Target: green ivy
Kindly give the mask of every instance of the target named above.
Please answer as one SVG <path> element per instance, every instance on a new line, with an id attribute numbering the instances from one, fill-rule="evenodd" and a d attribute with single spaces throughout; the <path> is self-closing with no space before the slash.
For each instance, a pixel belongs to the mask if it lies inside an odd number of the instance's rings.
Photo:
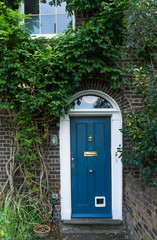
<path id="1" fill-rule="evenodd" d="M 104 8 L 102 8 L 102 4 L 103 2 L 107 2 L 109 1 L 95 0 L 96 1 L 90 0 L 66 0 L 66 9 L 71 16 L 74 12 L 85 12 L 85 11 L 94 13 L 94 12 L 98 11 L 98 12 Z M 62 2 L 65 2 L 65 0 L 57 0 L 57 5 L 61 5 Z M 49 2 L 50 5 L 54 5 L 56 4 L 56 0 L 53 0 Z M 41 0 L 41 2 L 46 2 L 46 0 Z"/>
<path id="2" fill-rule="evenodd" d="M 2 2 L 8 7 L 15 10 L 18 9 L 21 3 L 22 2 L 25 0 L 2 0 L 4 1 L 0 1 Z"/>
<path id="3" fill-rule="evenodd" d="M 20 14 L 16 9 L 19 5 L 19 0 L 14 1 L 6 0 L 0 2 L 0 92 L 1 96 L 0 101 L 0 110 L 12 116 L 12 121 L 16 134 L 16 138 L 20 145 L 20 148 L 16 157 L 21 160 L 27 170 L 33 169 L 35 162 L 39 159 L 40 151 L 43 142 L 43 138 L 48 139 L 48 123 L 53 116 L 60 116 L 68 112 L 72 106 L 68 101 L 75 90 L 82 81 L 98 78 L 109 81 L 111 88 L 119 88 L 122 82 L 126 82 L 122 61 L 124 54 L 124 38 L 127 38 L 127 47 L 134 49 L 139 53 L 145 52 L 149 49 L 150 57 L 154 50 L 157 42 L 152 40 L 155 35 L 153 17 L 150 13 L 154 11 L 154 3 L 148 6 L 146 1 L 137 1 L 132 10 L 131 5 L 135 0 L 130 1 L 112 0 L 113 1 L 87 0 L 67 0 L 67 9 L 71 15 L 73 11 L 84 12 L 87 19 L 86 23 L 75 30 L 69 29 L 55 38 L 49 39 L 40 38 L 38 39 L 32 39 L 30 35 L 26 30 L 23 20 L 26 16 Z M 142 120 L 143 113 L 139 112 L 136 116 L 130 115 L 132 119 L 138 119 L 138 115 Z M 135 138 L 131 134 L 128 127 L 125 134 L 133 138 L 133 145 Z M 142 127 L 147 119 L 140 123 Z M 155 165 L 151 165 L 148 174 Z M 58 0 L 58 4 L 61 4 L 62 0 Z M 148 120 L 151 114 L 147 115 Z M 27 174 L 31 176 L 32 172 Z M 51 5 L 55 2 L 52 0 Z M 147 23 L 145 19 L 149 20 Z M 143 30 L 141 35 L 141 28 Z"/>
<path id="4" fill-rule="evenodd" d="M 112 3 L 104 6 L 104 10 L 89 20 L 85 27 L 81 27 L 75 31 L 69 30 L 56 38 L 50 40 L 43 44 L 44 39 L 32 40 L 26 31 L 24 25 L 18 25 L 23 20 L 18 11 L 9 10 L 1 4 L 1 14 L 0 18 L 1 24 L 1 32 L 0 30 L 1 40 L 0 44 L 1 52 L 1 70 L 0 75 L 1 87 L 0 91 L 3 92 L 3 104 L 9 103 L 9 106 L 4 106 L 15 110 L 17 114 L 20 110 L 25 113 L 28 111 L 32 114 L 33 112 L 48 116 L 55 115 L 59 116 L 62 112 L 62 108 L 67 112 L 70 106 L 68 100 L 74 89 L 84 79 L 98 77 L 109 80 L 112 87 L 119 87 L 124 77 L 124 73 L 120 63 L 123 54 L 122 47 L 123 34 L 122 33 L 123 4 L 116 5 Z M 17 101 L 11 101 L 15 99 Z"/>
<path id="5" fill-rule="evenodd" d="M 124 72 L 121 64 L 121 60 L 123 56 L 123 10 L 125 3 L 114 1 L 108 4 L 101 1 L 100 7 L 84 26 L 80 27 L 75 30 L 69 29 L 63 34 L 49 40 L 44 38 L 32 39 L 30 35 L 26 30 L 25 26 L 22 22 L 25 17 L 17 11 L 10 8 L 0 1 L 0 87 L 0 95 L 1 93 L 0 106 L 1 112 L 5 112 L 12 117 L 12 125 L 17 143 L 17 148 L 16 159 L 21 162 L 25 172 L 27 188 L 35 189 L 31 181 L 34 177 L 35 164 L 41 159 L 43 162 L 42 151 L 43 142 L 48 139 L 48 128 L 53 116 L 60 116 L 68 112 L 71 107 L 69 100 L 75 89 L 83 80 L 95 78 L 100 78 L 103 80 L 108 80 L 112 88 L 118 88 L 124 79 Z M 81 10 L 83 6 L 83 2 L 73 1 L 73 5 L 77 3 Z M 88 6 L 92 8 L 91 1 Z"/>

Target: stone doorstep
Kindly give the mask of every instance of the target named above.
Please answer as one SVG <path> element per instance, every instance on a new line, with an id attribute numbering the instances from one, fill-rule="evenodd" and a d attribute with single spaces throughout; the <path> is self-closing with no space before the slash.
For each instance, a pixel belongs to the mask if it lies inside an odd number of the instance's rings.
<path id="1" fill-rule="evenodd" d="M 103 219 L 81 219 L 77 218 L 79 219 L 65 220 L 63 220 L 60 224 L 60 228 L 61 232 L 66 233 L 118 233 L 122 232 L 122 222 L 121 220 Z"/>
<path id="2" fill-rule="evenodd" d="M 105 225 L 111 226 L 115 225 L 113 226 L 117 225 L 116 226 L 122 225 L 122 221 L 120 220 L 107 219 L 97 218 L 74 218 L 70 220 L 65 220 L 61 221 L 64 223 L 62 224 L 76 225 L 74 224 L 85 225 Z"/>

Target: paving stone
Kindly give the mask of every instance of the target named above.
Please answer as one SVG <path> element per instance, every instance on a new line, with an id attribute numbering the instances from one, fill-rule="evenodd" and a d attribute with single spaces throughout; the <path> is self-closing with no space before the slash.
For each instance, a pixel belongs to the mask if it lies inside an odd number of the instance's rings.
<path id="1" fill-rule="evenodd" d="M 85 234 L 87 233 L 83 234 L 63 234 L 62 238 L 60 239 L 65 240 L 132 240 L 130 239 L 129 238 L 125 232 L 118 234 L 115 233 L 111 234 Z"/>

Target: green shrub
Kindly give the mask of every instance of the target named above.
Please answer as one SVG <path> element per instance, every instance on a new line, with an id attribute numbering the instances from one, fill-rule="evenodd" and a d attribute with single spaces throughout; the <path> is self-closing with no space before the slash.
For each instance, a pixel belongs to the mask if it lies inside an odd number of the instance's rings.
<path id="1" fill-rule="evenodd" d="M 144 177 L 146 182 L 150 185 L 156 184 L 157 166 L 157 93 L 156 88 L 157 90 L 157 84 L 156 77 L 149 72 L 145 72 L 142 68 L 140 69 L 136 69 L 135 76 L 136 76 L 133 83 L 135 86 L 135 91 L 137 94 L 141 94 L 143 101 L 143 105 L 141 108 L 128 113 L 127 114 L 127 121 L 124 125 L 124 127 L 122 130 L 123 134 L 130 139 L 130 147 L 132 151 L 129 153 L 127 153 L 121 149 L 120 150 L 123 162 L 133 163 L 141 169 L 141 172 Z"/>
<path id="2" fill-rule="evenodd" d="M 40 224 L 46 223 L 49 224 L 49 221 L 45 217 L 47 213 L 46 212 L 45 206 L 43 204 L 42 198 L 40 199 L 27 193 L 23 193 L 21 194 L 18 192 L 10 201 L 9 196 L 8 194 L 4 202 L 1 199 L 0 204 L 0 228 L 3 232 L 3 239 L 8 240 L 6 239 L 12 238 L 24 240 L 31 239 L 37 239 L 34 235 L 32 230 L 35 225 Z"/>

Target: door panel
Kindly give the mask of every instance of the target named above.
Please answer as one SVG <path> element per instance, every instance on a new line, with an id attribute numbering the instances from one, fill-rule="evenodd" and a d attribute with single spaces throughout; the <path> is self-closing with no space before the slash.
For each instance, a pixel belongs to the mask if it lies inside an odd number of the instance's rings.
<path id="1" fill-rule="evenodd" d="M 72 160 L 71 162 L 72 166 L 71 170 L 72 188 L 72 217 L 112 217 L 111 212 L 111 122 L 110 117 L 87 117 L 83 118 L 81 117 L 79 118 L 71 118 L 71 156 Z M 105 206 L 102 206 L 102 199 L 97 200 L 98 206 L 96 207 L 95 201 L 95 197 L 101 198 L 105 198 Z M 97 152 L 97 156 L 84 156 L 84 152 Z"/>

